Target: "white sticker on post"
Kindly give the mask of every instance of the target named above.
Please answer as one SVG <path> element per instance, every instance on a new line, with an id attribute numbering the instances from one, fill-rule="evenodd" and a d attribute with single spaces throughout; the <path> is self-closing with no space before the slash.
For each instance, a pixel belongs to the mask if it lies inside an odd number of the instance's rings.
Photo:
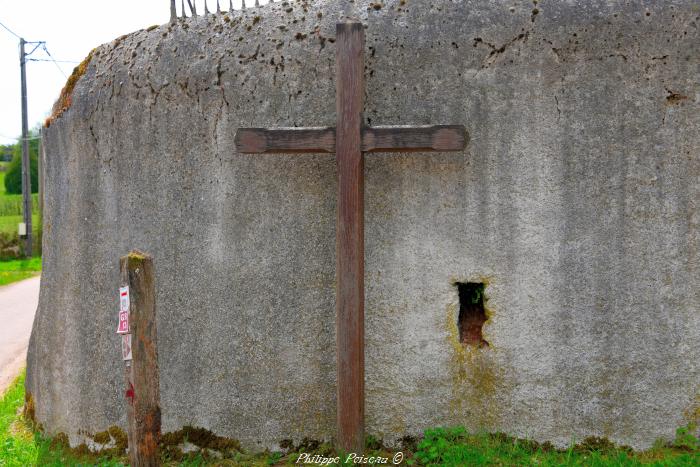
<path id="1" fill-rule="evenodd" d="M 122 334 L 122 356 L 124 361 L 132 360 L 131 334 Z"/>
<path id="2" fill-rule="evenodd" d="M 120 299 L 120 311 L 124 311 L 128 312 L 130 303 L 129 296 L 129 288 L 130 287 L 126 286 L 124 287 L 120 287 L 119 291 Z"/>

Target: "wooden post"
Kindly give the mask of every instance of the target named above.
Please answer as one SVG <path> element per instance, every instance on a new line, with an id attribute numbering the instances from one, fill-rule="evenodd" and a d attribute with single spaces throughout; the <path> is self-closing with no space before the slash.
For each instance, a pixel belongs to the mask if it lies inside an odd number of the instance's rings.
<path id="1" fill-rule="evenodd" d="M 364 195 L 363 155 L 361 145 L 361 136 L 364 84 L 364 26 L 358 22 L 337 23 L 336 40 L 336 108 L 337 114 L 336 137 L 336 152 L 338 183 L 336 238 L 336 272 L 337 276 L 336 309 L 338 404 L 337 416 L 339 447 L 347 452 L 363 453 L 364 444 Z"/>
<path id="2" fill-rule="evenodd" d="M 129 460 L 132 466 L 160 466 L 158 447 L 161 433 L 161 418 L 159 392 L 159 374 L 157 358 L 157 339 L 154 270 L 152 256 L 138 251 L 133 251 L 120 259 L 120 281 L 122 287 L 128 286 L 129 309 L 128 328 L 131 341 L 131 360 L 125 360 L 125 371 L 128 429 Z"/>

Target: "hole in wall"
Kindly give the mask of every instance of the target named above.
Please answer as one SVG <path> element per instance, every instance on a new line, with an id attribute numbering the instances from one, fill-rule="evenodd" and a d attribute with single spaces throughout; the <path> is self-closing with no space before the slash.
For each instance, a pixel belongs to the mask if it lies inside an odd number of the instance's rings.
<path id="1" fill-rule="evenodd" d="M 488 347 L 489 343 L 483 338 L 482 331 L 483 325 L 487 319 L 484 304 L 485 297 L 484 296 L 485 284 L 477 282 L 469 282 L 463 283 L 459 282 L 455 284 L 458 288 L 459 302 L 458 326 L 460 338 L 460 342 L 465 345 L 469 345 L 477 347 Z"/>

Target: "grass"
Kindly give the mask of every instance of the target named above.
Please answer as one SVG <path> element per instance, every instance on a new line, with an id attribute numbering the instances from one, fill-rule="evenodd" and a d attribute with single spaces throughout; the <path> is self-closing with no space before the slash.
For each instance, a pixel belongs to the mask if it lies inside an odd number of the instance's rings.
<path id="1" fill-rule="evenodd" d="M 402 465 L 421 466 L 518 466 L 522 465 L 555 466 L 664 466 L 700 466 L 700 445 L 692 434 L 694 427 L 678 429 L 675 441 L 668 443 L 659 441 L 649 451 L 635 452 L 628 448 L 616 446 L 604 439 L 588 438 L 581 443 L 565 449 L 556 449 L 550 444 L 516 439 L 500 433 L 469 433 L 465 428 L 438 428 L 427 430 L 421 440 L 405 439 L 404 460 Z M 21 412 L 24 401 L 24 373 L 17 378 L 0 401 L 0 466 L 24 466 L 29 465 L 58 466 L 98 465 L 106 467 L 128 465 L 125 456 L 100 456 L 89 452 L 86 447 L 69 449 L 59 435 L 53 440 L 46 438 L 34 429 L 33 424 L 22 416 Z M 162 460 L 164 466 L 209 466 L 321 465 L 305 463 L 302 453 L 307 453 L 310 457 L 317 455 L 327 458 L 340 457 L 339 462 L 330 465 L 356 465 L 345 456 L 338 454 L 330 444 L 305 440 L 297 447 L 290 446 L 291 453 L 269 452 L 247 454 L 235 450 L 222 459 L 215 459 L 210 452 L 183 454 L 179 449 L 162 449 Z M 388 450 L 370 436 L 367 440 L 366 457 L 377 456 L 388 458 L 387 462 L 376 465 L 391 465 L 396 451 Z M 198 430 L 192 429 L 190 442 L 197 444 L 194 433 Z"/>
<path id="2" fill-rule="evenodd" d="M 49 439 L 43 436 L 35 430 L 31 422 L 25 419 L 21 413 L 24 402 L 24 386 L 25 376 L 24 371 L 8 389 L 0 401 L 0 466 L 56 466 L 83 466 L 88 465 L 115 466 L 125 465 L 124 463 L 92 455 L 76 455 L 54 440 Z"/>
<path id="3" fill-rule="evenodd" d="M 7 173 L 1 169 L 6 169 L 7 163 L 0 161 L 0 260 L 8 258 L 13 258 L 18 256 L 22 250 L 22 242 L 18 236 L 18 224 L 23 222 L 22 210 L 22 195 L 16 194 L 7 194 L 5 190 L 4 180 Z M 33 248 L 40 252 L 41 242 L 41 231 L 42 229 L 39 212 L 39 201 L 38 194 L 32 194 L 32 220 Z M 27 277 L 26 273 L 20 274 L 21 278 Z M 0 278 L 0 285 L 3 284 L 1 276 Z"/>
<path id="4" fill-rule="evenodd" d="M 4 183 L 0 187 L 1 190 L 0 195 L 0 217 L 9 216 L 21 216 L 22 212 L 22 194 L 8 194 L 4 193 Z M 32 213 L 39 213 L 39 201 L 37 193 L 32 193 Z M 0 180 L 4 175 L 4 173 L 0 172 Z"/>
<path id="5" fill-rule="evenodd" d="M 427 430 L 413 458 L 414 465 L 492 465 L 585 466 L 700 466 L 700 450 L 697 439 L 690 435 L 691 427 L 678 429 L 676 440 L 672 443 L 657 442 L 652 449 L 642 452 L 634 452 L 631 448 L 616 446 L 606 439 L 591 437 L 576 445 L 572 445 L 567 449 L 556 449 L 549 443 L 538 443 L 528 440 L 518 440 L 503 434 L 470 434 L 463 428 L 440 428 Z"/>
<path id="6" fill-rule="evenodd" d="M 10 386 L 0 401 L 0 465 L 7 466 L 35 465 L 37 457 L 37 449 L 32 431 L 26 427 L 18 413 L 24 402 L 24 373 Z"/>
<path id="7" fill-rule="evenodd" d="M 14 234 L 18 232 L 18 224 L 23 222 L 23 215 L 8 215 L 6 216 L 0 216 L 0 232 L 5 234 L 10 235 Z M 40 217 L 38 213 L 32 213 L 32 232 L 36 235 L 41 229 L 41 221 Z"/>
<path id="8" fill-rule="evenodd" d="M 18 260 L 0 261 L 0 286 L 5 285 L 32 277 L 38 274 L 41 270 L 41 257 L 34 257 L 30 259 Z"/>
<path id="9" fill-rule="evenodd" d="M 21 216 L 22 212 L 22 194 L 7 194 L 4 181 L 6 174 L 7 167 L 9 166 L 9 162 L 0 161 L 0 218 L 7 216 Z M 32 193 L 32 212 L 38 212 L 39 208 L 38 203 L 38 193 Z"/>

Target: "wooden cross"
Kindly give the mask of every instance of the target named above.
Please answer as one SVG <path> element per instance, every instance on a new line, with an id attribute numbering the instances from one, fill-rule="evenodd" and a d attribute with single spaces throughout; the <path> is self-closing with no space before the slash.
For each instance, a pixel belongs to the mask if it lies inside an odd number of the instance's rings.
<path id="1" fill-rule="evenodd" d="M 360 22 L 350 21 L 337 24 L 336 51 L 336 127 L 290 128 L 269 129 L 259 128 L 243 128 L 238 130 L 234 141 L 240 153 L 336 153 L 338 179 L 336 245 L 337 409 L 338 446 L 347 452 L 362 453 L 364 445 L 364 175 L 363 152 L 414 151 L 459 151 L 465 148 L 468 138 L 465 128 L 459 125 L 367 127 L 363 125 L 364 63 L 364 27 Z"/>

